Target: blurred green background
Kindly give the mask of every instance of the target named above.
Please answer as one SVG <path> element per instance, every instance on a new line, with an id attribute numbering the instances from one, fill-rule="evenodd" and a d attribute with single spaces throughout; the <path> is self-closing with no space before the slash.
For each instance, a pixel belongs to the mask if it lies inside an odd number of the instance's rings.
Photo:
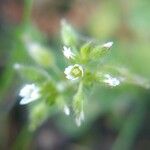
<path id="1" fill-rule="evenodd" d="M 103 87 L 95 87 L 92 92 L 86 107 L 85 113 L 87 118 L 80 128 L 76 127 L 72 119 L 60 113 L 53 115 L 45 122 L 33 133 L 28 132 L 24 127 L 28 122 L 28 106 L 20 106 L 18 102 L 20 98 L 17 96 L 20 88 L 24 81 L 20 79 L 13 68 L 13 64 L 18 63 L 28 64 L 32 63 L 24 47 L 20 41 L 20 33 L 34 31 L 36 39 L 50 46 L 58 57 L 62 47 L 60 37 L 60 22 L 63 17 L 69 22 L 83 35 L 95 38 L 101 42 L 110 41 L 114 41 L 114 45 L 112 49 L 111 53 L 107 59 L 112 64 L 123 65 L 134 73 L 149 79 L 150 75 L 150 32 L 149 28 L 150 24 L 150 13 L 149 9 L 150 5 L 150 0 L 73 0 L 34 0 L 33 5 L 31 0 L 1 0 L 0 7 L 0 149 L 15 149 L 19 150 L 23 149 L 50 150 L 126 150 L 150 150 L 150 123 L 149 118 L 150 114 L 149 110 L 150 106 L 150 90 L 128 85 L 119 87 L 114 89 Z M 58 64 L 61 63 L 58 59 Z"/>

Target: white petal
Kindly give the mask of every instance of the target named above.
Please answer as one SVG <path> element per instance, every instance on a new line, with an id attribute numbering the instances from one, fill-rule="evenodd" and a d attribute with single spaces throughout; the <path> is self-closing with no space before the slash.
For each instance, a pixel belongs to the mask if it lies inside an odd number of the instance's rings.
<path id="1" fill-rule="evenodd" d="M 64 112 L 66 115 L 70 115 L 70 110 L 68 106 L 66 104 L 64 107 Z"/>
<path id="2" fill-rule="evenodd" d="M 76 118 L 75 121 L 78 127 L 81 125 L 81 121 L 80 118 Z"/>
<path id="3" fill-rule="evenodd" d="M 103 47 L 108 48 L 112 47 L 113 43 L 114 42 L 108 42 L 104 44 L 103 43 Z"/>
<path id="4" fill-rule="evenodd" d="M 31 98 L 36 99 L 38 99 L 40 97 L 39 90 L 35 91 L 33 91 L 31 95 Z"/>
<path id="5" fill-rule="evenodd" d="M 73 67 L 73 65 L 67 67 L 67 69 L 66 67 L 64 72 L 65 74 L 67 79 L 71 80 L 75 80 L 79 78 L 80 76 L 79 77 L 75 77 L 71 75 L 71 72 L 74 67 L 78 67 L 78 68 L 81 72 L 81 76 L 83 76 L 83 69 L 81 65 L 77 64 L 76 63 Z"/>
<path id="6" fill-rule="evenodd" d="M 26 84 L 20 91 L 19 95 L 23 97 L 28 96 L 29 96 L 32 89 L 34 89 L 34 85 L 32 84 Z"/>
<path id="7" fill-rule="evenodd" d="M 74 80 L 78 78 L 75 78 L 72 76 L 68 74 L 67 76 L 66 74 L 66 78 L 70 80 Z"/>
<path id="8" fill-rule="evenodd" d="M 72 65 L 70 66 L 68 66 L 67 69 L 66 67 L 64 72 L 66 75 L 70 74 L 71 71 L 73 67 Z"/>
<path id="9" fill-rule="evenodd" d="M 72 69 L 74 66 L 70 65 L 72 66 L 67 66 L 69 67 L 65 68 L 64 74 L 65 73 L 67 79 L 72 80 L 76 79 L 70 74 Z"/>
<path id="10" fill-rule="evenodd" d="M 109 85 L 112 86 L 116 86 L 120 84 L 120 80 L 114 77 L 113 77 L 108 74 L 107 75 L 106 73 L 105 78 L 103 81 Z"/>
<path id="11" fill-rule="evenodd" d="M 24 105 L 34 101 L 38 99 L 25 98 L 23 98 L 22 100 L 21 98 L 20 105 Z"/>
<path id="12" fill-rule="evenodd" d="M 81 114 L 79 116 L 75 118 L 75 121 L 78 127 L 80 126 L 82 121 L 84 121 L 84 112 L 83 111 L 79 113 Z"/>
<path id="13" fill-rule="evenodd" d="M 20 91 L 19 95 L 22 97 L 23 97 L 21 101 L 20 100 L 20 104 L 26 104 L 33 101 L 38 99 L 40 96 L 39 89 L 40 91 L 39 87 L 38 87 L 33 84 L 28 84 L 24 86 Z"/>
<path id="14" fill-rule="evenodd" d="M 82 111 L 80 115 L 81 120 L 84 121 L 84 112 Z"/>

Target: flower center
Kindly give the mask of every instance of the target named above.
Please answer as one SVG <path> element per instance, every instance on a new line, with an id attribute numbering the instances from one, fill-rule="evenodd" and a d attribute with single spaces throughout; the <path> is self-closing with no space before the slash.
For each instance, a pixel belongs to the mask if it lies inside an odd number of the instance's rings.
<path id="1" fill-rule="evenodd" d="M 75 77 L 81 77 L 82 75 L 82 71 L 78 68 L 80 67 L 77 66 L 73 67 L 71 71 L 71 75 Z"/>

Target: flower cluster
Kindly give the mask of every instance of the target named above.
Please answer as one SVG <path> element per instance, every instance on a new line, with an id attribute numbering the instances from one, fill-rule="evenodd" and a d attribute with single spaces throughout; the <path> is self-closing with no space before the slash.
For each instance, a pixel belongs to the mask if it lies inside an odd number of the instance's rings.
<path id="1" fill-rule="evenodd" d="M 38 124 L 38 116 L 43 116 L 43 118 L 48 115 L 49 107 L 46 106 L 54 105 L 58 105 L 65 114 L 69 116 L 71 112 L 70 108 L 72 108 L 74 113 L 76 126 L 80 126 L 85 119 L 84 108 L 85 99 L 88 93 L 89 92 L 85 93 L 86 90 L 91 88 L 91 85 L 94 85 L 94 83 L 100 83 L 101 86 L 103 82 L 109 86 L 114 87 L 118 86 L 123 81 L 119 78 L 108 72 L 104 72 L 100 65 L 101 61 L 101 58 L 105 56 L 111 50 L 108 50 L 112 47 L 113 43 L 112 41 L 101 44 L 94 42 L 88 41 L 80 45 L 78 35 L 67 23 L 63 21 L 62 24 L 62 32 L 61 30 L 63 45 L 62 52 L 64 56 L 67 60 L 69 64 L 64 70 L 64 75 L 56 64 L 54 59 L 53 54 L 48 47 L 44 47 L 42 44 L 34 42 L 30 40 L 26 40 L 25 42 L 28 54 L 40 67 L 26 67 L 19 64 L 15 65 L 15 69 L 21 72 L 24 76 L 26 75 L 33 84 L 27 84 L 21 89 L 19 94 L 22 98 L 20 102 L 21 105 L 27 104 L 34 101 L 39 100 L 34 106 L 31 117 L 34 121 L 33 126 L 37 126 L 34 124 Z M 72 101 L 72 105 L 68 100 L 67 95 L 71 95 L 73 91 L 75 94 L 71 97 Z M 49 67 L 56 76 L 55 77 L 48 72 Z M 44 111 L 40 112 L 39 108 Z"/>

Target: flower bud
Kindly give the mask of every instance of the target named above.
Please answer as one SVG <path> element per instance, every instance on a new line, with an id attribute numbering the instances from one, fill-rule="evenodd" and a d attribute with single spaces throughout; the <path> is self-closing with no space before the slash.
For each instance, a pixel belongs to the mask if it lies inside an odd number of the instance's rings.
<path id="1" fill-rule="evenodd" d="M 108 42 L 106 43 L 101 46 L 102 45 L 95 46 L 95 49 L 94 47 L 90 54 L 90 57 L 94 59 L 98 59 L 106 55 L 111 47 L 112 47 L 113 43 L 114 42 Z"/>
<path id="2" fill-rule="evenodd" d="M 110 76 L 112 75 L 106 74 L 105 73 L 103 82 L 109 85 L 110 86 L 116 86 L 120 84 L 120 80 L 118 78 L 114 77 Z"/>
<path id="3" fill-rule="evenodd" d="M 74 95 L 73 104 L 73 109 L 75 113 L 75 121 L 78 127 L 79 126 L 80 126 L 82 122 L 83 120 L 84 122 L 84 115 L 83 108 L 84 94 L 82 89 L 82 85 L 80 82 L 79 88 L 75 96 Z"/>
<path id="4" fill-rule="evenodd" d="M 117 77 L 113 77 L 112 75 L 98 72 L 96 76 L 97 80 L 102 83 L 104 83 L 112 87 L 114 87 L 120 85 L 120 84 L 123 80 L 123 78 Z"/>
<path id="5" fill-rule="evenodd" d="M 74 30 L 65 20 L 62 20 L 61 25 L 61 35 L 64 45 L 69 46 L 76 46 L 78 41 L 76 32 Z"/>
<path id="6" fill-rule="evenodd" d="M 61 95 L 57 97 L 57 102 L 56 100 L 58 107 L 62 110 L 64 110 L 62 111 L 66 114 L 65 115 L 69 116 L 70 114 L 70 109 L 68 105 L 65 101 L 63 95 L 62 97 Z"/>
<path id="7" fill-rule="evenodd" d="M 54 59 L 53 55 L 47 48 L 40 45 L 36 43 L 29 43 L 27 46 L 28 51 L 31 57 L 40 65 L 46 67 L 52 66 L 54 63 Z"/>
<path id="8" fill-rule="evenodd" d="M 87 62 L 87 60 L 88 60 L 90 56 L 90 52 L 92 48 L 92 43 L 90 42 L 85 44 L 81 47 L 80 54 L 81 60 L 84 62 L 82 63 Z"/>
<path id="9" fill-rule="evenodd" d="M 43 102 L 41 102 L 37 104 L 32 106 L 30 109 L 30 114 L 29 118 L 30 120 L 30 124 L 29 126 L 30 130 L 34 130 L 44 122 L 42 121 L 46 121 L 45 120 L 48 116 L 49 112 L 48 114 L 49 109 L 45 103 Z"/>

